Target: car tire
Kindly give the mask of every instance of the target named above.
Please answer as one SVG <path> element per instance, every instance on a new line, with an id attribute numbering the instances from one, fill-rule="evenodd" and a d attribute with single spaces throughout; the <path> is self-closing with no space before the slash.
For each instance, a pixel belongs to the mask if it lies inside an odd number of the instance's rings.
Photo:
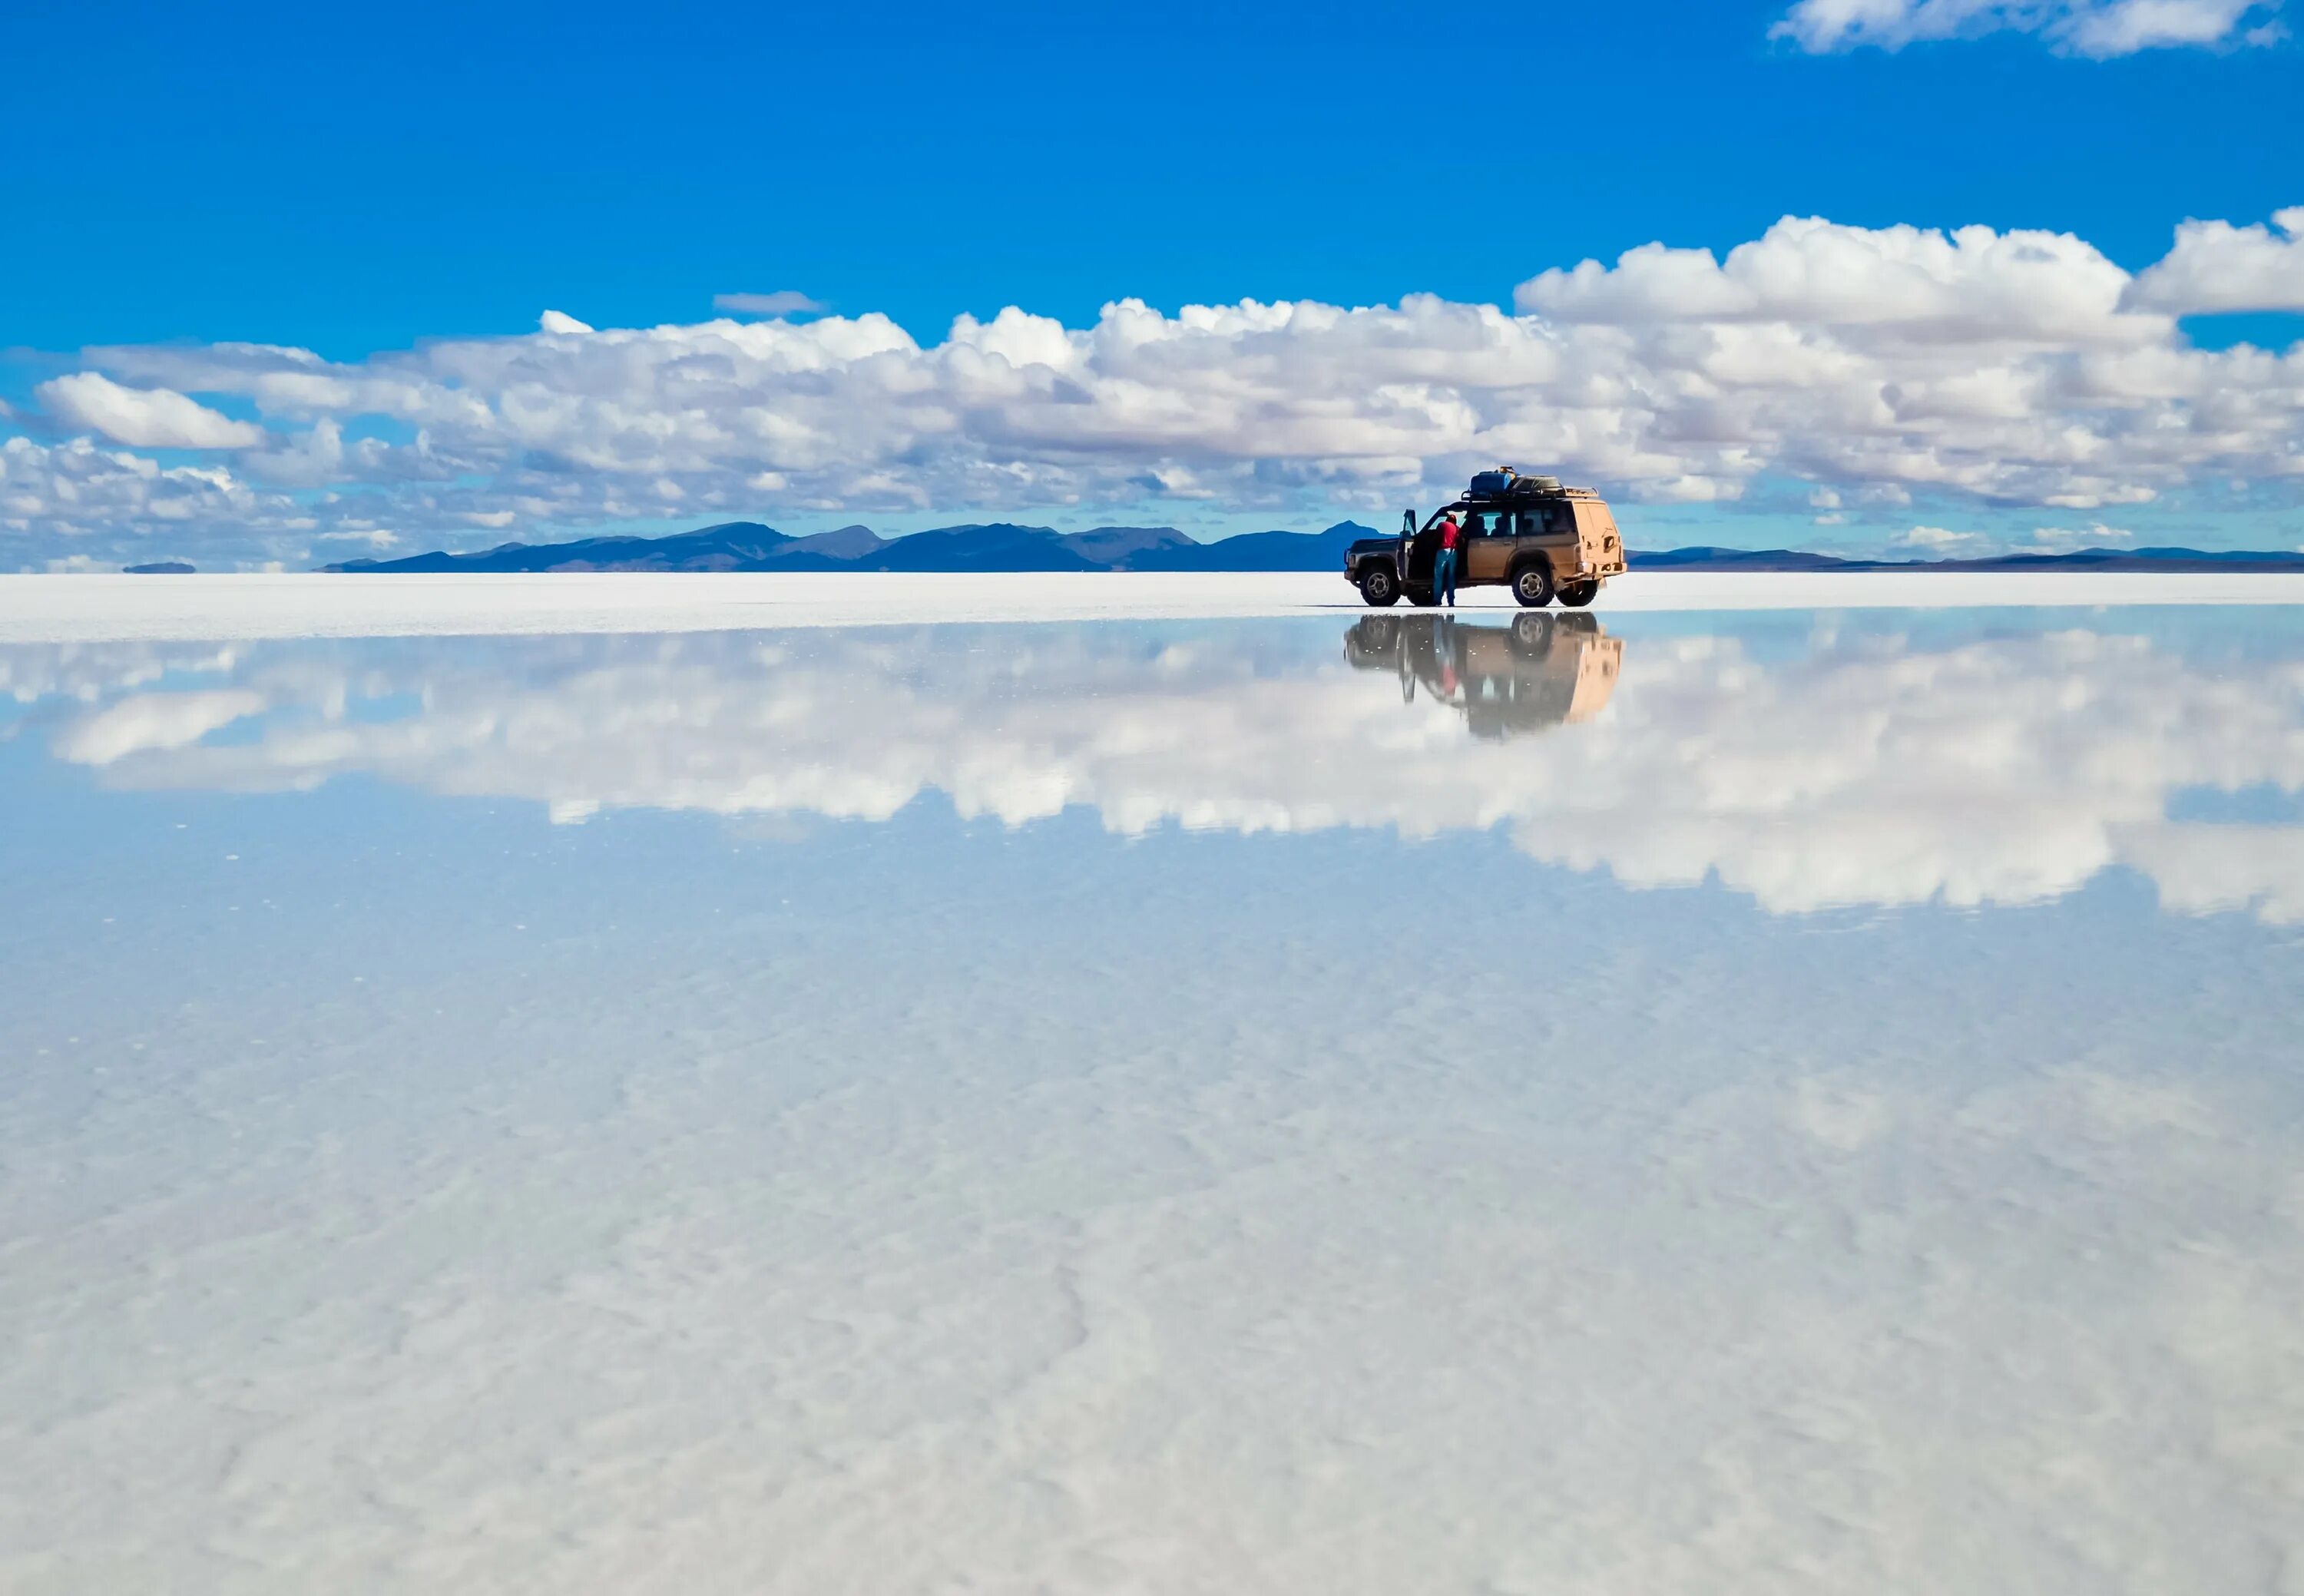
<path id="1" fill-rule="evenodd" d="M 1395 574 L 1386 566 L 1377 563 L 1363 569 L 1358 584 L 1366 605 L 1376 607 L 1389 607 L 1396 603 L 1400 595 Z"/>
<path id="2" fill-rule="evenodd" d="M 1510 631 L 1514 651 L 1524 658 L 1540 661 L 1550 654 L 1553 639 L 1554 617 L 1544 614 L 1534 613 L 1515 615 Z"/>
<path id="3" fill-rule="evenodd" d="M 1421 607 L 1432 607 L 1438 604 L 1438 596 L 1436 590 L 1428 588 L 1407 590 L 1407 596 L 1413 605 Z"/>
<path id="4" fill-rule="evenodd" d="M 1520 604 L 1529 608 L 1541 608 L 1551 601 L 1554 595 L 1550 566 L 1539 560 L 1524 564 L 1513 572 L 1512 581 L 1512 593 Z"/>
<path id="5" fill-rule="evenodd" d="M 1599 591 L 1599 583 L 1596 582 L 1586 582 L 1569 584 L 1560 588 L 1557 597 L 1563 606 L 1574 608 L 1582 608 L 1591 604 Z"/>

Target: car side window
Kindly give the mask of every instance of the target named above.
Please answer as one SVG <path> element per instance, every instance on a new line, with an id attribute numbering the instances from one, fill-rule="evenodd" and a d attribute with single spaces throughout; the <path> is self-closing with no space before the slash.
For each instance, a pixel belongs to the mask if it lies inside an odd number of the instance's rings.
<path id="1" fill-rule="evenodd" d="M 1564 501 L 1552 501 L 1542 506 L 1544 530 L 1547 535 L 1561 536 L 1573 536 L 1575 532 L 1572 506 Z"/>

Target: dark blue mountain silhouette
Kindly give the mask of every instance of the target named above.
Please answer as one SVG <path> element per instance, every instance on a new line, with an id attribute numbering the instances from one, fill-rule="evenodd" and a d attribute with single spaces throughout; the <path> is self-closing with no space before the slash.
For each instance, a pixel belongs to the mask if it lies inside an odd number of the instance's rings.
<path id="1" fill-rule="evenodd" d="M 1154 561 L 1207 548 L 1173 528 L 1101 527 L 1063 537 L 1063 543 L 1071 551 L 1096 564 L 1112 569 L 1161 569 Z"/>
<path id="2" fill-rule="evenodd" d="M 1189 543 L 1180 548 L 1153 550 L 1131 562 L 1131 569 L 1248 572 L 1309 570 L 1342 572 L 1345 550 L 1355 540 L 1379 535 L 1373 529 L 1345 521 L 1312 535 L 1280 530 L 1242 534 L 1209 544 Z"/>
<path id="3" fill-rule="evenodd" d="M 797 539 L 757 522 L 732 522 L 664 537 L 605 536 L 541 545 L 511 543 L 470 554 L 430 553 L 397 560 L 352 560 L 322 569 L 347 573 L 837 571 L 965 572 L 1109 571 L 1221 572 L 1340 571 L 1350 543 L 1378 535 L 1372 529 L 1345 521 L 1315 534 L 1271 530 L 1203 544 L 1172 528 L 1100 527 L 1072 534 L 1014 523 L 970 523 L 884 539 L 861 524 Z M 1796 550 L 1753 550 L 1698 547 L 1664 551 L 1631 551 L 1627 562 L 1636 569 L 1663 571 L 1868 571 L 2096 570 L 2173 572 L 2304 572 L 2304 554 L 2279 552 L 2206 552 L 2179 548 L 2113 548 L 1927 561 L 1857 559 Z"/>
<path id="4" fill-rule="evenodd" d="M 880 538 L 868 527 L 860 524 L 852 524 L 831 531 L 794 539 L 787 545 L 784 557 L 803 554 L 826 556 L 836 561 L 859 559 L 876 552 L 885 545 L 886 540 Z"/>
<path id="5" fill-rule="evenodd" d="M 861 524 L 796 539 L 758 523 L 737 521 L 659 538 L 606 536 L 542 545 L 511 543 L 468 554 L 436 552 L 393 560 L 352 560 L 322 569 L 345 573 L 665 572 L 810 570 L 945 572 L 1096 571 L 1100 570 L 1218 571 L 1342 569 L 1344 547 L 1372 530 L 1345 522 L 1316 535 L 1269 531 L 1204 545 L 1172 528 L 1101 527 L 1073 534 L 1013 523 L 978 523 L 936 529 L 885 540 Z"/>
<path id="6" fill-rule="evenodd" d="M 762 568 L 799 541 L 760 523 L 737 522 L 664 537 L 606 536 L 543 545 L 507 543 L 485 551 L 459 555 L 436 552 L 389 561 L 355 560 L 322 568 L 328 571 L 403 573 L 591 571 L 709 572 Z"/>
<path id="7" fill-rule="evenodd" d="M 1054 529 L 1004 523 L 991 523 L 929 530 L 891 540 L 874 552 L 850 564 L 856 569 L 915 572 L 965 572 L 1090 571 L 1108 568 L 1070 548 Z"/>
<path id="8" fill-rule="evenodd" d="M 1986 557 L 1906 561 L 1848 558 L 1795 550 L 1748 550 L 1698 547 L 1657 552 L 1628 550 L 1626 562 L 1633 569 L 1775 572 L 1826 571 L 2125 571 L 2162 573 L 2204 572 L 2258 573 L 2304 572 L 2304 554 L 2278 551 L 2201 551 L 2181 548 L 2098 548 L 2056 554 L 2013 554 Z"/>
<path id="9" fill-rule="evenodd" d="M 1670 570 L 1699 569 L 1783 572 L 1786 571 L 1855 569 L 1859 564 L 1834 556 L 1790 550 L 1745 550 L 1710 547 L 1694 547 L 1659 552 L 1626 550 L 1627 565 L 1632 568 Z"/>

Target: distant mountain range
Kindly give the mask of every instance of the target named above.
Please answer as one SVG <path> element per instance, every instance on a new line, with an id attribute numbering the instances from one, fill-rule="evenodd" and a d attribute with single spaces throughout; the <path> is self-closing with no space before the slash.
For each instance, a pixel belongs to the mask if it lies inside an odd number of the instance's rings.
<path id="1" fill-rule="evenodd" d="M 2304 552 L 2255 551 L 2208 552 L 2180 548 L 2098 548 L 2056 554 L 2013 554 L 1978 558 L 1904 561 L 1851 558 L 1784 549 L 1753 551 L 1697 546 L 1666 552 L 1628 551 L 1628 565 L 1646 570 L 1783 572 L 1822 571 L 2111 571 L 2266 573 L 2304 572 Z"/>
<path id="2" fill-rule="evenodd" d="M 862 524 L 798 538 L 755 522 L 733 522 L 663 537 L 608 536 L 538 545 L 510 543 L 470 554 L 430 553 L 394 560 L 353 560 L 321 568 L 335 573 L 732 572 L 789 571 L 981 572 L 1110 571 L 1222 572 L 1341 571 L 1351 542 L 1379 535 L 1371 528 L 1344 521 L 1315 534 L 1271 530 L 1203 544 L 1172 528 L 1101 527 L 1073 534 L 1013 523 L 967 523 L 885 539 Z M 2213 553 L 2181 548 L 2092 549 L 2071 553 L 1925 561 L 1867 560 L 1782 549 L 1756 551 L 1704 547 L 1627 555 L 1634 569 L 1665 571 L 1863 571 L 2093 570 L 2249 572 L 2304 572 L 2304 553 Z"/>
<path id="3" fill-rule="evenodd" d="M 542 545 L 511 543 L 471 554 L 431 553 L 394 560 L 355 560 L 322 567 L 330 572 L 380 573 L 883 571 L 886 572 L 1206 571 L 1342 570 L 1344 550 L 1354 539 L 1376 535 L 1373 530 L 1347 521 L 1314 534 L 1274 530 L 1203 544 L 1172 528 L 1103 527 L 1065 535 L 1050 528 L 1006 523 L 970 524 L 929 530 L 886 540 L 860 524 L 805 537 L 790 536 L 758 523 L 739 521 L 659 538 L 599 537 Z"/>

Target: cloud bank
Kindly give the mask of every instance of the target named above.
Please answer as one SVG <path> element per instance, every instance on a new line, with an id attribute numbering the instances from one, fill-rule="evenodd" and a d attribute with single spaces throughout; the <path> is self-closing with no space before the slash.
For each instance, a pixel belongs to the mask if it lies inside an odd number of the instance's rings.
<path id="1" fill-rule="evenodd" d="M 1350 308 L 1309 301 L 1158 309 L 1122 299 L 1080 328 L 1013 307 L 925 344 L 880 313 L 599 329 L 555 309 L 526 335 L 439 340 L 349 362 L 263 344 L 103 348 L 38 391 L 43 410 L 0 446 L 0 530 L 50 539 L 225 529 L 261 536 L 405 533 L 447 540 L 504 529 L 845 512 L 1066 510 L 1172 497 L 1254 505 L 1385 508 L 1497 459 L 1558 470 L 1634 501 L 1732 502 L 1766 476 L 1800 480 L 1839 504 L 1906 504 L 1916 493 L 2074 511 L 2139 504 L 2204 479 L 2291 489 L 2304 476 L 2304 349 L 2194 348 L 2177 321 L 2189 313 L 2304 307 L 2304 256 L 2292 208 L 2266 225 L 2187 221 L 2166 258 L 2134 276 L 2078 236 L 2037 231 L 1868 229 L 1791 216 L 1724 255 L 1656 243 L 1528 278 L 1507 310 L 1413 293 L 1396 305 Z M 788 293 L 723 298 L 749 310 L 799 308 Z"/>
<path id="2" fill-rule="evenodd" d="M 2266 47 L 2287 38 L 2287 30 L 2276 18 L 2280 0 L 1799 0 L 1770 30 L 1770 37 L 1786 39 L 1805 51 L 1822 53 L 1871 47 L 1894 51 L 1916 42 L 1971 38 L 2000 31 L 2036 35 L 2059 52 L 2102 60 L 2157 48 Z"/>

